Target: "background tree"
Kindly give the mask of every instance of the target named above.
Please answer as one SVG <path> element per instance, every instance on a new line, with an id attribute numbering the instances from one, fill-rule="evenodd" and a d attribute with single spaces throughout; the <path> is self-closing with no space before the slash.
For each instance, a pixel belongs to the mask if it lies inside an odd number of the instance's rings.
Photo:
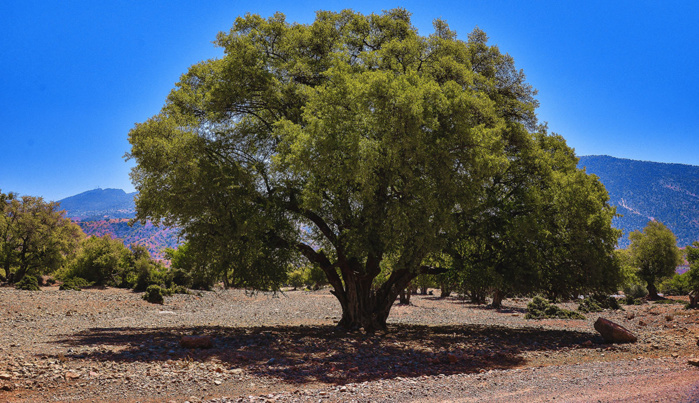
<path id="1" fill-rule="evenodd" d="M 695 241 L 692 245 L 686 248 L 687 259 L 690 265 L 689 271 L 684 274 L 687 278 L 686 282 L 690 290 L 689 295 L 689 306 L 696 309 L 699 305 L 699 242 Z"/>
<path id="2" fill-rule="evenodd" d="M 70 257 L 84 235 L 81 229 L 69 219 L 65 217 L 65 212 L 58 209 L 60 204 L 53 202 L 46 202 L 40 197 L 25 196 L 19 197 L 13 194 L 0 194 L 0 199 L 2 210 L 2 216 L 0 220 L 0 261 L 9 283 L 19 282 L 27 273 L 36 276 L 50 273 L 60 268 Z"/>
<path id="3" fill-rule="evenodd" d="M 629 234 L 631 255 L 633 263 L 638 269 L 638 277 L 647 283 L 647 287 L 650 299 L 658 299 L 657 283 L 673 275 L 677 266 L 681 263 L 681 253 L 676 244 L 676 239 L 673 233 L 659 221 L 650 221 L 643 230 L 643 232 L 635 231 Z"/>
<path id="4" fill-rule="evenodd" d="M 444 271 L 429 264 L 430 258 L 441 254 L 451 233 L 461 230 L 457 217 L 478 215 L 490 183 L 513 165 L 507 157 L 524 144 L 536 152 L 537 144 L 550 136 L 537 130 L 535 93 L 511 58 L 488 44 L 484 32 L 475 29 L 467 41 L 459 41 L 444 21 L 434 21 L 435 33 L 423 38 L 411 24 L 409 12 L 399 8 L 380 15 L 362 15 L 351 11 L 318 13 L 313 25 L 288 24 L 280 13 L 266 20 L 253 14 L 237 19 L 230 33 L 219 33 L 217 44 L 224 49 L 225 57 L 193 65 L 170 94 L 163 111 L 130 131 L 131 157 L 137 161 L 131 177 L 140 194 L 137 199 L 138 217 L 180 226 L 190 246 L 218 271 L 228 273 L 248 287 L 273 289 L 283 282 L 295 254 L 301 254 L 324 272 L 343 310 L 340 326 L 371 331 L 384 328 L 395 298 L 417 275 Z"/>

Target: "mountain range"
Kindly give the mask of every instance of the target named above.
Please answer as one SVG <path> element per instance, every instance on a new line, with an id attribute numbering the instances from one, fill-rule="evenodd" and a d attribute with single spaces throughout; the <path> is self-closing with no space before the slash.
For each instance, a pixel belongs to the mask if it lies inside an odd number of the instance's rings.
<path id="1" fill-rule="evenodd" d="M 676 235 L 679 246 L 686 246 L 699 239 L 699 166 L 640 161 L 604 156 L 581 156 L 578 166 L 588 173 L 596 175 L 605 186 L 610 196 L 610 204 L 617 207 L 618 216 L 613 221 L 613 225 L 624 232 L 619 239 L 619 247 L 624 248 L 629 245 L 628 234 L 633 231 L 643 229 L 650 220 L 660 220 Z M 151 223 L 127 225 L 129 220 L 135 217 L 134 193 L 127 193 L 120 189 L 94 189 L 59 201 L 62 207 L 83 229 L 86 234 L 101 236 L 107 234 L 123 240 L 125 244 L 136 243 L 147 246 L 154 257 L 161 258 L 164 247 L 176 247 L 181 243 L 178 237 L 178 229 L 155 225 Z"/>
<path id="2" fill-rule="evenodd" d="M 127 193 L 120 189 L 94 189 L 58 201 L 68 217 L 78 224 L 87 235 L 101 236 L 109 235 L 113 238 L 120 239 L 128 246 L 133 243 L 146 246 L 153 257 L 157 259 L 164 259 L 163 249 L 168 248 L 176 248 L 181 242 L 179 238 L 179 229 L 165 226 L 158 226 L 149 221 L 144 224 L 128 222 L 135 217 L 136 212 L 134 198 L 137 193 Z"/>
<path id="3" fill-rule="evenodd" d="M 643 229 L 650 220 L 658 220 L 667 226 L 676 235 L 679 246 L 686 246 L 699 239 L 699 166 L 640 161 L 604 156 L 581 156 L 579 163 L 579 168 L 585 168 L 586 172 L 597 175 L 608 191 L 611 204 L 617 207 L 617 213 L 621 215 L 613 220 L 613 225 L 625 232 L 619 240 L 619 247 L 625 248 L 629 245 L 628 233 Z"/>

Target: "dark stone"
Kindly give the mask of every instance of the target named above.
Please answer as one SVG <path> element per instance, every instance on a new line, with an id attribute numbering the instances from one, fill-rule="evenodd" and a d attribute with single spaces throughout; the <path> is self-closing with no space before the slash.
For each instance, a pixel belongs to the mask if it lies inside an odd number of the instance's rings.
<path id="1" fill-rule="evenodd" d="M 595 323 L 594 327 L 602 336 L 606 342 L 613 343 L 633 343 L 637 341 L 637 337 L 623 327 L 606 319 L 600 317 Z"/>

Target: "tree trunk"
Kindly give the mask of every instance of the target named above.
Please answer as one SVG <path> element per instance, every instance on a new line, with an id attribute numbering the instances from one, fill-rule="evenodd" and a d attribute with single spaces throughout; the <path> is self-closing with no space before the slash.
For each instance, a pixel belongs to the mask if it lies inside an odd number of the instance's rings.
<path id="1" fill-rule="evenodd" d="M 402 305 L 408 305 L 410 304 L 410 300 L 411 294 L 410 289 L 404 289 L 400 291 L 399 296 L 399 303 Z"/>
<path id="2" fill-rule="evenodd" d="M 501 308 L 502 304 L 502 301 L 504 297 L 504 292 L 503 292 L 499 289 L 495 289 L 493 296 L 492 306 L 497 309 Z"/>
<path id="3" fill-rule="evenodd" d="M 332 292 L 338 299 L 342 308 L 342 317 L 338 326 L 349 331 L 363 329 L 367 334 L 372 334 L 378 331 L 384 331 L 388 328 L 386 322 L 392 307 L 400 292 L 406 290 L 410 281 L 417 276 L 405 269 L 392 274 L 379 289 L 372 288 L 373 276 L 360 276 L 351 271 L 345 272 L 345 280 L 341 283 L 331 282 L 334 288 Z"/>
<path id="4" fill-rule="evenodd" d="M 427 295 L 428 289 L 428 287 L 426 286 L 421 286 L 420 289 L 420 295 Z"/>
<path id="5" fill-rule="evenodd" d="M 229 289 L 230 285 L 228 277 L 228 271 L 226 268 L 223 272 L 223 283 L 224 289 Z"/>
<path id="6" fill-rule="evenodd" d="M 451 289 L 448 284 L 444 283 L 442 283 L 440 289 L 440 297 L 438 298 L 444 298 L 449 297 L 451 293 Z"/>
<path id="7" fill-rule="evenodd" d="M 699 291 L 695 290 L 689 293 L 689 307 L 695 309 L 698 307 L 699 303 Z"/>
<path id="8" fill-rule="evenodd" d="M 657 300 L 660 298 L 659 297 L 657 293 L 657 289 L 654 283 L 655 282 L 648 281 L 647 284 L 647 289 L 649 293 L 648 295 L 648 299 L 651 300 Z"/>

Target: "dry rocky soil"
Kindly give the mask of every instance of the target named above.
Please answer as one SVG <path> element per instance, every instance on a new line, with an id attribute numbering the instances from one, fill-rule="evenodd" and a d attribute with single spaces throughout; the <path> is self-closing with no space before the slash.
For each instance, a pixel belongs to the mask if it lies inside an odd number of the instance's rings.
<path id="1" fill-rule="evenodd" d="M 624 310 L 587 314 L 587 320 L 525 320 L 526 299 L 505 299 L 502 310 L 469 304 L 455 298 L 439 299 L 430 295 L 413 297 L 409 306 L 394 305 L 387 334 L 338 333 L 334 326 L 340 315 L 339 305 L 328 290 L 249 295 L 239 290 L 223 290 L 167 297 L 164 305 L 148 304 L 136 293 L 120 289 L 62 291 L 50 286 L 37 293 L 0 286 L 0 402 L 100 401 L 117 402 L 235 402 L 239 401 L 322 402 L 410 402 L 554 402 L 626 401 L 699 402 L 699 367 L 691 364 L 699 357 L 699 311 L 685 310 L 682 303 L 624 306 Z M 634 344 L 606 344 L 592 326 L 600 315 L 623 326 L 639 337 Z M 182 336 L 209 336 L 212 348 L 193 349 L 180 346 Z M 570 309 L 575 304 L 561 304 Z"/>

